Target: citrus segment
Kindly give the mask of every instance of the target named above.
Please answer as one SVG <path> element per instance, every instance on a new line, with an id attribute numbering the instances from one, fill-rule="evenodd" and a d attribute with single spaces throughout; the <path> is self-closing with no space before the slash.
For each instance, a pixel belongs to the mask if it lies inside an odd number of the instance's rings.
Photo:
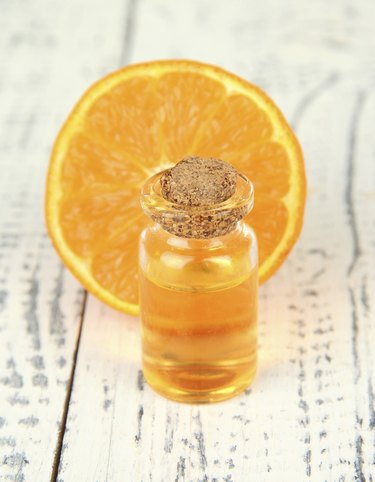
<path id="1" fill-rule="evenodd" d="M 225 99 L 212 118 L 206 127 L 205 131 L 196 148 L 196 152 L 203 157 L 209 157 L 211 156 L 226 159 L 230 157 L 235 158 L 243 151 L 248 149 L 252 144 L 261 142 L 271 137 L 273 128 L 271 123 L 265 112 L 261 111 L 254 101 L 242 95 L 231 95 Z"/>
<path id="2" fill-rule="evenodd" d="M 286 206 L 280 201 L 261 199 L 257 199 L 257 211 L 254 216 L 248 215 L 245 219 L 253 228 L 255 232 L 259 232 L 258 239 L 258 243 L 261 248 L 259 250 L 259 265 L 262 266 L 272 253 L 274 249 L 275 243 L 280 243 L 288 222 L 288 211 Z"/>
<path id="3" fill-rule="evenodd" d="M 61 184 L 65 197 L 73 196 L 86 189 L 91 189 L 92 192 L 101 191 L 106 188 L 109 190 L 120 189 L 124 189 L 124 186 L 136 186 L 143 182 L 146 173 L 135 163 L 131 161 L 130 156 L 124 151 L 113 146 L 104 147 L 104 145 L 94 141 L 81 133 L 77 133 L 72 138 L 64 159 L 61 175 Z"/>
<path id="4" fill-rule="evenodd" d="M 238 170 L 247 176 L 253 183 L 256 188 L 257 203 L 263 196 L 281 199 L 289 192 L 290 180 L 289 175 L 285 175 L 289 170 L 289 164 L 288 153 L 282 145 L 273 141 L 269 141 L 262 144 L 251 147 L 248 151 L 238 155 L 234 161 Z"/>
<path id="5" fill-rule="evenodd" d="M 138 301 L 138 292 L 137 288 L 138 270 L 138 259 L 137 254 L 138 248 L 139 234 L 146 224 L 146 219 L 142 216 L 128 225 L 122 232 L 108 241 L 101 251 L 96 254 L 92 263 L 92 272 L 93 276 L 99 285 L 103 287 L 106 291 L 112 294 L 119 300 L 125 300 L 129 303 L 136 305 Z"/>
<path id="6" fill-rule="evenodd" d="M 246 219 L 254 228 L 258 238 L 260 259 L 259 274 L 261 282 L 271 276 L 283 262 L 297 239 L 302 223 L 305 198 L 305 178 L 302 154 L 297 140 L 278 109 L 268 97 L 257 87 L 216 67 L 189 61 L 160 61 L 127 67 L 104 78 L 87 91 L 68 118 L 57 139 L 51 156 L 46 193 L 46 217 L 48 230 L 54 244 L 65 263 L 88 290 L 113 307 L 132 314 L 138 313 L 137 247 L 139 235 L 146 222 L 139 204 L 140 187 L 150 175 L 174 164 L 187 155 L 217 157 L 229 162 L 253 181 L 255 189 L 255 208 Z"/>
<path id="7" fill-rule="evenodd" d="M 161 129 L 165 160 L 169 163 L 176 163 L 194 149 L 194 145 L 202 129 L 202 134 L 208 119 L 214 114 L 217 107 L 223 100 L 226 93 L 225 85 L 203 75 L 194 73 L 187 73 L 183 75 L 178 71 L 161 76 L 158 82 L 157 90 L 163 100 L 161 114 Z"/>
<path id="8" fill-rule="evenodd" d="M 162 154 L 162 146 L 159 140 L 159 122 L 154 121 L 160 116 L 161 98 L 156 92 L 156 80 L 147 76 L 141 77 L 136 77 L 121 83 L 97 99 L 89 109 L 84 127 L 85 131 L 90 134 L 92 138 L 111 146 L 117 146 L 140 163 L 146 166 L 156 166 Z"/>
<path id="9" fill-rule="evenodd" d="M 119 191 L 111 192 L 83 192 L 80 197 L 76 196 L 67 199 L 63 198 L 60 209 L 60 224 L 67 243 L 72 250 L 77 254 L 84 257 L 93 255 L 103 241 L 107 242 L 116 232 L 121 231 L 125 223 L 127 224 L 134 216 L 134 211 L 139 210 L 138 201 L 138 190 L 133 188 Z"/>

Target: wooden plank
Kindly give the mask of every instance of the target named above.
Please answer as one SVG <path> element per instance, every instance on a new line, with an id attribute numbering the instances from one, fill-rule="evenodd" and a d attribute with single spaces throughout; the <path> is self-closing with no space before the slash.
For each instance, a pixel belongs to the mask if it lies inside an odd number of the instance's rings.
<path id="1" fill-rule="evenodd" d="M 347 164 L 346 206 L 352 244 L 351 260 L 347 272 L 347 289 L 351 307 L 352 329 L 352 352 L 354 371 L 355 399 L 355 437 L 354 441 L 355 451 L 355 472 L 358 478 L 363 474 L 370 480 L 375 476 L 375 402 L 374 395 L 375 373 L 374 375 L 375 359 L 372 351 L 375 343 L 374 312 L 375 280 L 375 227 L 373 210 L 375 205 L 375 166 L 373 161 L 374 151 L 374 144 L 372 140 L 371 125 L 374 121 L 375 105 L 375 91 L 364 86 L 358 92 L 352 116 Z M 372 467 L 367 472 L 366 467 Z"/>
<path id="2" fill-rule="evenodd" d="M 85 1 L 68 2 L 31 0 L 2 3 L 0 21 L 0 170 L 0 459 L 0 480 L 27 481 L 50 481 L 69 386 L 80 325 L 80 317 L 83 306 L 83 289 L 62 266 L 46 235 L 43 216 L 44 179 L 51 145 L 59 126 L 84 88 L 120 60 L 127 7 L 122 1 L 113 2 L 114 10 L 103 10 L 102 1 L 92 1 L 89 6 L 91 15 L 84 14 L 88 7 Z"/>
<path id="3" fill-rule="evenodd" d="M 374 339 L 374 233 L 373 210 L 375 186 L 373 155 L 374 93 L 369 88 L 374 77 L 372 24 L 373 3 L 366 0 L 346 8 L 341 2 L 310 2 L 308 6 L 296 1 L 242 2 L 171 2 L 165 1 L 140 3 L 131 60 L 176 56 L 191 57 L 222 64 L 267 88 L 293 122 L 304 147 L 309 179 L 309 197 L 304 230 L 297 248 L 280 272 L 260 290 L 260 363 L 258 376 L 252 388 L 235 399 L 213 406 L 192 406 L 173 403 L 155 395 L 143 381 L 140 370 L 139 328 L 136 320 L 114 312 L 90 297 L 86 311 L 59 471 L 59 481 L 196 481 L 349 480 L 372 481 L 374 476 L 374 361 L 371 349 Z"/>

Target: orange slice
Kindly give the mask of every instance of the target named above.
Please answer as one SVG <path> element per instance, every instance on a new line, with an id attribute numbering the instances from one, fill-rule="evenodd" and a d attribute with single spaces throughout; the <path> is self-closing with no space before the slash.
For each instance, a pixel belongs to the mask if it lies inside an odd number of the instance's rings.
<path id="1" fill-rule="evenodd" d="M 255 228 L 259 243 L 260 258 L 259 275 L 262 283 L 279 268 L 294 244 L 301 229 L 305 200 L 305 177 L 302 153 L 295 136 L 275 104 L 257 87 L 217 67 L 185 60 L 179 61 L 161 61 L 128 66 L 104 78 L 92 86 L 83 96 L 67 119 L 54 145 L 49 168 L 46 196 L 46 217 L 49 234 L 63 261 L 87 289 L 109 305 L 122 311 L 134 314 L 138 312 L 137 251 L 139 233 L 147 222 L 139 204 L 140 187 L 150 175 L 174 164 L 187 155 L 222 158 L 253 180 L 255 188 L 255 208 L 246 220 Z"/>

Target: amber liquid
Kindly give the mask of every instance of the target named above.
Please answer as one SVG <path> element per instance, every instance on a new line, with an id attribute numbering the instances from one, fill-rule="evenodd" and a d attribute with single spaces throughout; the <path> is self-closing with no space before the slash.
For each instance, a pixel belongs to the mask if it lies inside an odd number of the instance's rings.
<path id="1" fill-rule="evenodd" d="M 163 286 L 149 279 L 144 272 L 140 270 L 140 287 L 142 307 L 142 339 L 144 375 L 149 384 L 158 392 L 168 398 L 184 402 L 212 402 L 230 398 L 248 387 L 255 375 L 257 358 L 257 267 L 254 267 L 246 279 L 234 280 L 217 290 L 211 284 L 210 289 L 189 289 L 188 285 L 176 288 Z"/>

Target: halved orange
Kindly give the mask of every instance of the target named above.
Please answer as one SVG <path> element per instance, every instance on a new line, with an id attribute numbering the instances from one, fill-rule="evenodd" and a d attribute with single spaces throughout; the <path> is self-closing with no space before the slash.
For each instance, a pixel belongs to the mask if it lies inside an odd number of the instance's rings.
<path id="1" fill-rule="evenodd" d="M 138 310 L 137 249 L 139 235 L 147 220 L 139 205 L 140 187 L 149 176 L 174 164 L 187 155 L 219 158 L 229 162 L 253 181 L 255 189 L 255 207 L 247 219 L 258 236 L 260 256 L 259 276 L 262 283 L 279 268 L 294 244 L 301 229 L 306 193 L 303 157 L 297 140 L 281 113 L 269 97 L 256 86 L 217 67 L 191 61 L 178 60 L 153 62 L 128 66 L 104 78 L 92 86 L 83 96 L 67 119 L 55 142 L 50 162 L 46 195 L 46 217 L 49 234 L 63 261 L 87 289 L 109 305 L 124 312 L 136 314 Z"/>

